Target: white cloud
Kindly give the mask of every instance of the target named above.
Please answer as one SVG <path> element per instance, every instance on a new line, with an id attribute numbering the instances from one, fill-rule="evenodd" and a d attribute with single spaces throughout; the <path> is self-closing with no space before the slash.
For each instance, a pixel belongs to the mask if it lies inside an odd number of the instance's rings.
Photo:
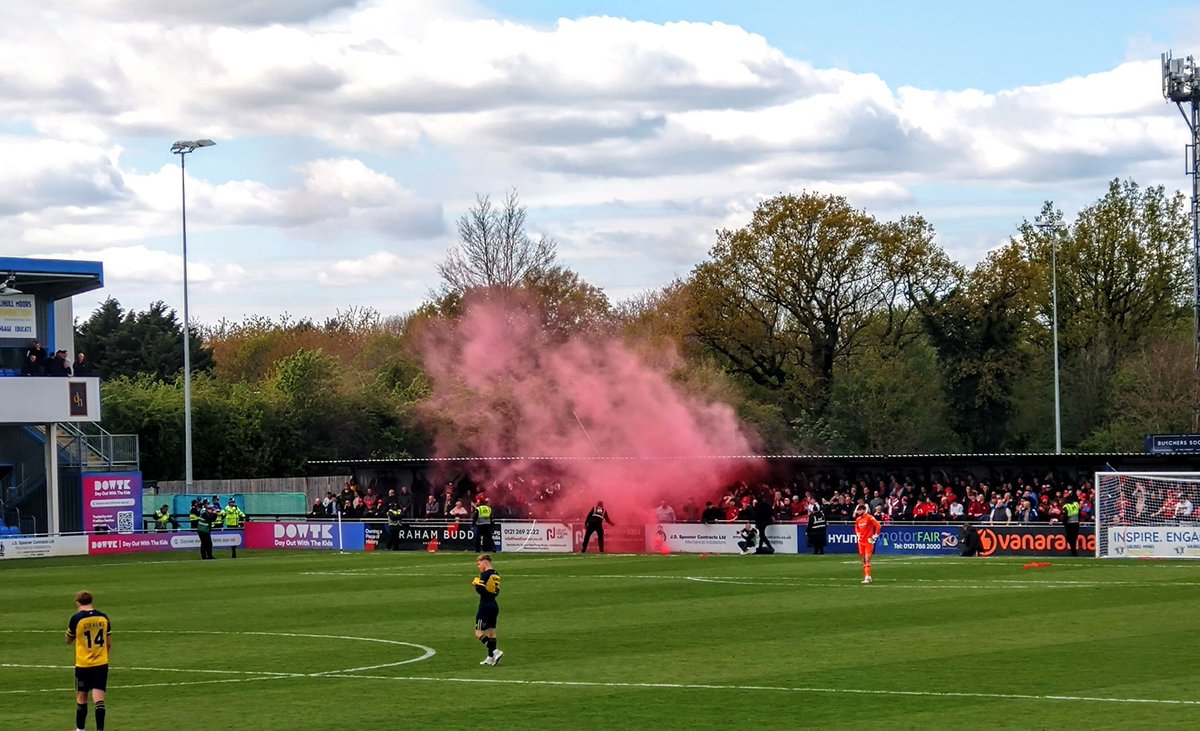
<path id="1" fill-rule="evenodd" d="M 454 234 L 448 224 L 470 205 L 475 191 L 497 193 L 515 185 L 531 208 L 531 226 L 561 239 L 564 259 L 623 288 L 632 272 L 686 271 L 709 249 L 715 228 L 742 226 L 763 196 L 807 190 L 844 195 L 855 205 L 875 210 L 936 210 L 957 223 L 996 202 L 928 204 L 921 196 L 929 188 L 1027 191 L 1031 213 L 1048 191 L 1069 200 L 1113 177 L 1135 174 L 1144 182 L 1184 183 L 1177 158 L 1186 135 L 1177 113 L 1159 97 L 1157 57 L 1042 86 L 1021 87 L 998 92 L 891 88 L 876 74 L 817 68 L 778 49 L 770 39 L 724 23 L 647 23 L 608 17 L 569 19 L 539 27 L 491 16 L 470 2 L 352 0 L 46 0 L 0 5 L 0 64 L 22 72 L 0 76 L 0 160 L 0 255 L 71 253 L 105 260 L 111 288 L 137 283 L 139 293 L 178 279 L 179 179 L 176 165 L 137 166 L 130 150 L 178 137 L 178 130 L 250 146 L 263 139 L 305 140 L 289 169 L 260 172 L 251 161 L 188 169 L 189 226 L 203 239 L 189 275 L 203 291 L 251 284 L 264 303 L 285 301 L 290 291 L 313 284 L 380 298 L 411 290 L 413 306 L 436 280 L 434 265 Z M 1007 232 L 982 229 L 944 244 L 964 253 Z M 228 292 L 230 307 L 250 306 L 255 292 Z"/>

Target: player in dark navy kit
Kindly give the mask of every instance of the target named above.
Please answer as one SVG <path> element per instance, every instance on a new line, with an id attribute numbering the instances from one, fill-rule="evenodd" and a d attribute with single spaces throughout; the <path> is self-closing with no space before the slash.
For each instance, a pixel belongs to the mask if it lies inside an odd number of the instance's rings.
<path id="1" fill-rule="evenodd" d="M 487 657 L 479 664 L 493 666 L 499 663 L 504 653 L 497 649 L 496 628 L 499 611 L 497 600 L 500 589 L 500 575 L 492 568 L 491 555 L 483 554 L 476 559 L 476 564 L 481 574 L 471 582 L 480 599 L 476 617 L 475 638 L 487 647 Z"/>
<path id="2" fill-rule="evenodd" d="M 80 731 L 84 730 L 88 710 L 87 699 L 90 692 L 95 708 L 96 731 L 104 731 L 106 710 L 105 702 L 111 640 L 111 624 L 107 615 L 93 608 L 93 595 L 87 591 L 79 591 L 75 597 L 77 611 L 69 620 L 66 636 L 66 643 L 75 645 L 76 713 L 75 728 Z"/>

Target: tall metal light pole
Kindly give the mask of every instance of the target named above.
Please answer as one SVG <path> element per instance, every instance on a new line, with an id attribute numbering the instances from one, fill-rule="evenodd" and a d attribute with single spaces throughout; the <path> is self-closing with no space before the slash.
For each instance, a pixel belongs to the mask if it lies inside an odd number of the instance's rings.
<path id="1" fill-rule="evenodd" d="M 1059 361 L 1057 292 L 1056 257 L 1059 236 L 1058 232 L 1066 227 L 1061 221 L 1040 219 L 1035 222 L 1035 226 L 1043 232 L 1048 232 L 1051 236 L 1052 266 L 1052 309 L 1054 405 L 1056 454 L 1062 454 Z"/>
<path id="2" fill-rule="evenodd" d="M 185 468 L 185 490 L 190 493 L 193 485 L 193 449 L 191 393 L 190 323 L 189 314 L 186 204 L 186 183 L 185 156 L 199 148 L 213 146 L 214 142 L 208 138 L 191 141 L 177 141 L 171 147 L 171 152 L 179 156 L 181 171 L 182 252 L 183 262 L 183 341 L 184 401 Z"/>
<path id="3" fill-rule="evenodd" d="M 1194 324 L 1194 365 L 1192 395 L 1192 433 L 1200 433 L 1200 77 L 1192 55 L 1182 59 L 1172 58 L 1171 52 L 1162 54 L 1162 92 L 1167 101 L 1176 103 L 1191 133 L 1191 144 L 1186 147 L 1185 172 L 1192 177 L 1192 201 L 1193 245 L 1192 249 Z M 1190 115 L 1182 108 L 1185 102 L 1190 105 Z"/>

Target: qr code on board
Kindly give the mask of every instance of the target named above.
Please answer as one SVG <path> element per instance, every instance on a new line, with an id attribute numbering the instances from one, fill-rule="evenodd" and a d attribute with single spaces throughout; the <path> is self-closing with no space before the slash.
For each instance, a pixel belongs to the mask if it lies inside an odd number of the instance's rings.
<path id="1" fill-rule="evenodd" d="M 117 533 L 122 534 L 134 533 L 134 515 L 133 511 L 118 511 L 116 515 L 117 521 Z"/>

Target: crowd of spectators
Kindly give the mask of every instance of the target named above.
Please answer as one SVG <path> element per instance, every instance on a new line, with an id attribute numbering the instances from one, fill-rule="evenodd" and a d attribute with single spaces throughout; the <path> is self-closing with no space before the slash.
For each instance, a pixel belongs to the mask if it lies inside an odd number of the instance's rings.
<path id="1" fill-rule="evenodd" d="M 66 350 L 58 350 L 51 354 L 37 341 L 33 341 L 26 352 L 21 365 L 20 376 L 67 376 L 84 377 L 94 375 L 92 364 L 83 352 L 78 352 L 73 362 Z"/>
<path id="2" fill-rule="evenodd" d="M 1063 505 L 1072 494 L 1080 503 L 1082 520 L 1090 520 L 1093 512 L 1093 487 L 1087 482 L 1076 484 L 1050 476 L 1040 480 L 1021 477 L 992 484 L 969 475 L 953 478 L 943 477 L 924 485 L 911 478 L 902 479 L 893 475 L 875 479 L 859 478 L 855 480 L 822 475 L 812 479 L 798 479 L 785 486 L 740 482 L 730 487 L 714 506 L 724 520 L 745 520 L 752 515 L 755 501 L 770 502 L 774 523 L 806 522 L 807 516 L 819 511 L 832 521 L 850 521 L 856 504 L 865 503 L 880 522 L 956 523 L 967 522 L 1015 523 L 1062 523 Z"/>
<path id="3" fill-rule="evenodd" d="M 384 496 L 373 479 L 364 489 L 354 478 L 350 478 L 339 493 L 327 492 L 324 498 L 314 501 L 308 514 L 309 519 L 331 519 L 340 516 L 345 520 L 383 520 L 387 518 L 389 511 L 398 511 L 401 519 L 434 518 L 464 519 L 470 517 L 476 504 L 477 495 L 472 490 L 460 491 L 453 483 L 449 483 L 439 492 L 430 489 L 422 499 L 416 498 L 407 486 L 388 489 Z"/>
<path id="4" fill-rule="evenodd" d="M 1081 520 L 1090 522 L 1095 507 L 1091 481 L 1070 481 L 1055 476 L 1019 477 L 991 483 L 968 474 L 935 478 L 927 484 L 912 477 L 886 475 L 870 478 L 821 473 L 812 475 L 800 474 L 788 482 L 736 482 L 714 493 L 655 500 L 645 519 L 660 522 L 725 522 L 755 520 L 768 512 L 775 523 L 803 523 L 818 510 L 830 521 L 851 521 L 854 506 L 862 501 L 881 522 L 954 523 L 1062 523 L 1065 504 L 1072 495 L 1079 501 Z M 436 486 L 417 482 L 415 487 L 381 489 L 373 479 L 364 488 L 352 478 L 337 495 L 332 492 L 313 503 L 309 518 L 324 519 L 340 515 L 347 520 L 385 520 L 389 510 L 398 509 L 405 519 L 424 518 L 468 519 L 479 501 L 486 499 L 497 518 L 579 519 L 557 507 L 567 487 L 559 480 L 517 478 L 511 481 L 477 485 L 465 479 Z M 1149 502 L 1177 517 L 1176 510 L 1191 509 L 1191 502 L 1165 496 L 1149 496 Z M 1147 496 L 1142 495 L 1139 502 L 1126 500 L 1128 511 L 1146 510 Z"/>

